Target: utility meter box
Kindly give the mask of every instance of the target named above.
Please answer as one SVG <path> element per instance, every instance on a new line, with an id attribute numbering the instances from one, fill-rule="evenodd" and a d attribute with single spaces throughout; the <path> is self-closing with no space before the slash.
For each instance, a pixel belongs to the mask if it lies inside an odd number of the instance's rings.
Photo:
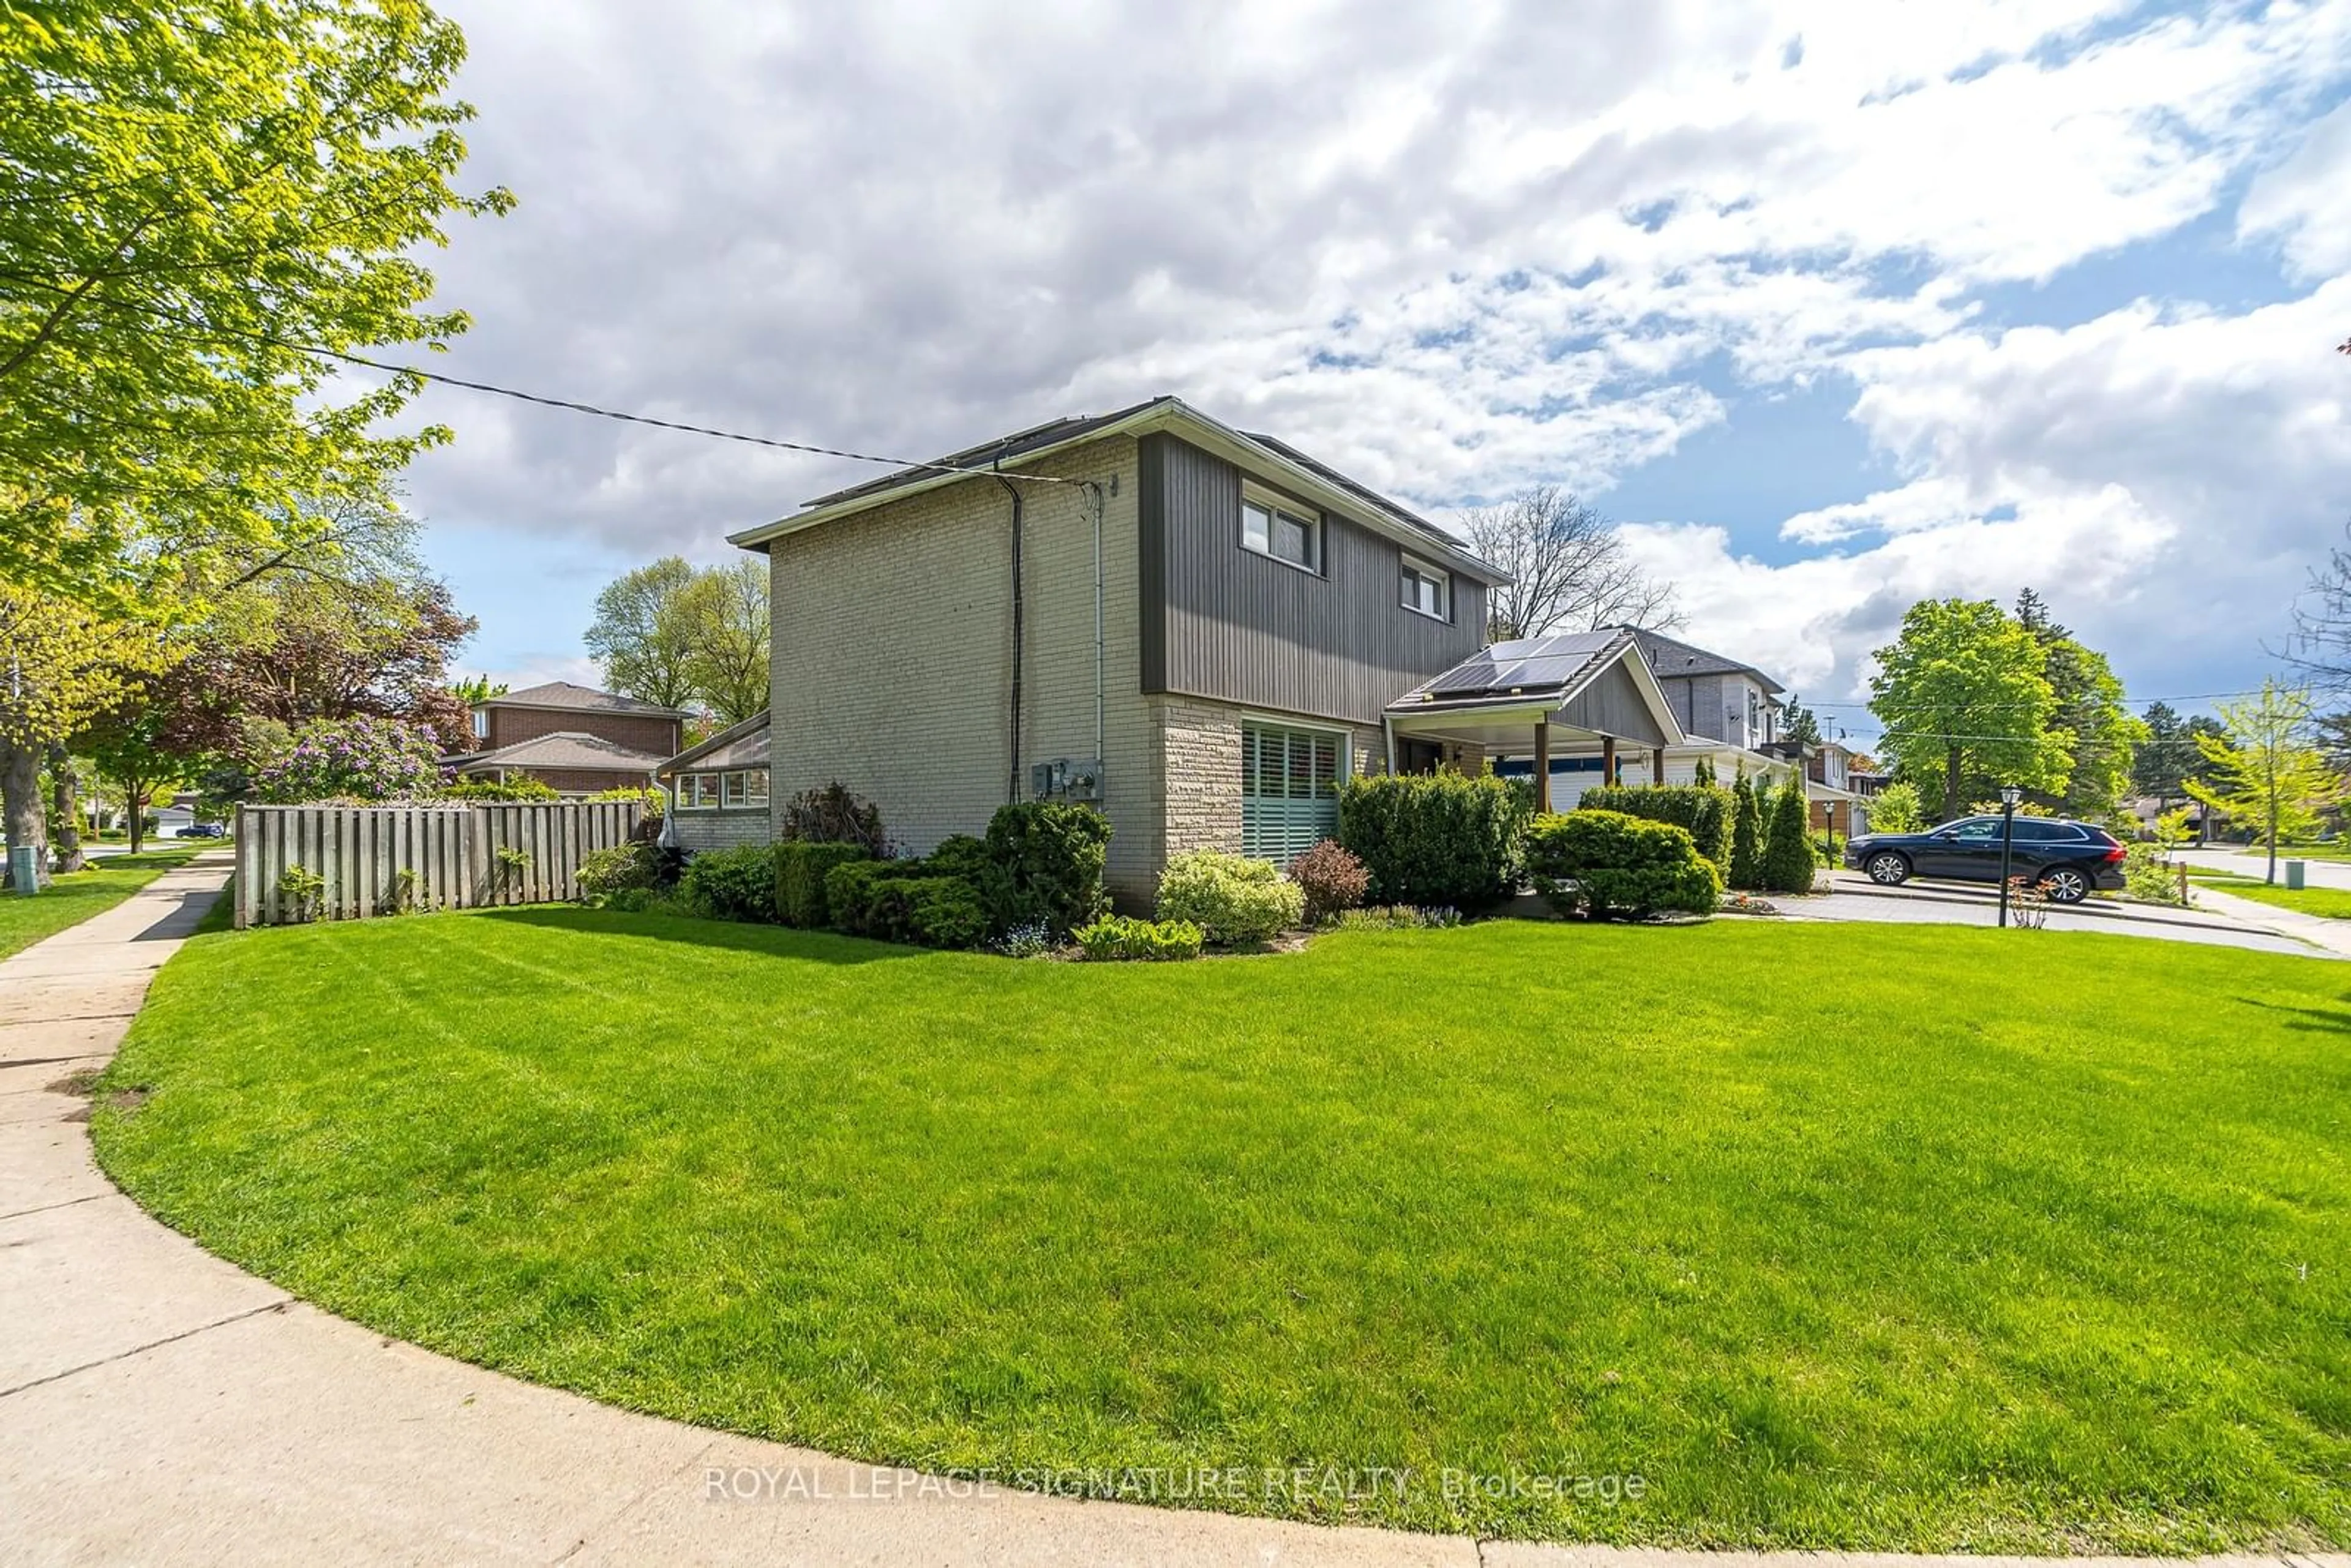
<path id="1" fill-rule="evenodd" d="M 1099 759 L 1074 760 L 1068 758 L 1058 758 L 1031 765 L 1031 795 L 1033 799 L 1098 801 L 1103 798 L 1103 768 Z"/>

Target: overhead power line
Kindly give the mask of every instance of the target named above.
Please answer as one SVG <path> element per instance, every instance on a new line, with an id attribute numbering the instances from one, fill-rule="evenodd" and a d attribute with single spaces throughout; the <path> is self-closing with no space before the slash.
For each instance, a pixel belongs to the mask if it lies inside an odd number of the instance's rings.
<path id="1" fill-rule="evenodd" d="M 193 321 L 158 307 L 109 298 L 96 303 L 146 314 L 216 342 L 226 338 L 261 343 L 319 359 L 415 378 L 420 381 L 611 421 L 806 455 L 828 456 L 925 473 L 950 473 L 1083 486 L 1088 481 L 1055 476 L 1016 473 L 1007 474 L 995 467 L 882 455 L 850 449 L 749 434 L 653 416 L 465 378 L 269 334 Z"/>

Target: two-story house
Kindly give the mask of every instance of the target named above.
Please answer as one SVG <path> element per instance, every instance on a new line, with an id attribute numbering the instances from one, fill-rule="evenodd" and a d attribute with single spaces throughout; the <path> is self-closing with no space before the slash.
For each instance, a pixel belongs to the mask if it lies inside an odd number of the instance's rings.
<path id="1" fill-rule="evenodd" d="M 533 778 L 565 794 L 588 794 L 614 789 L 648 787 L 664 761 L 680 750 L 686 712 L 559 680 L 492 697 L 474 706 L 473 721 L 477 750 L 444 760 L 461 778 L 496 779 Z"/>
<path id="2" fill-rule="evenodd" d="M 1507 579 L 1437 527 L 1278 439 L 1243 433 L 1165 396 L 1105 415 L 1061 420 L 818 498 L 794 515 L 734 535 L 734 542 L 769 556 L 773 630 L 769 800 L 836 780 L 877 803 L 889 836 L 914 852 L 981 827 L 1001 802 L 1042 798 L 1092 801 L 1111 819 L 1110 887 L 1129 906 L 1147 902 L 1168 856 L 1201 846 L 1287 861 L 1334 830 L 1340 783 L 1352 773 L 1434 763 L 1438 745 L 1393 758 L 1387 706 L 1481 647 L 1488 591 Z"/>

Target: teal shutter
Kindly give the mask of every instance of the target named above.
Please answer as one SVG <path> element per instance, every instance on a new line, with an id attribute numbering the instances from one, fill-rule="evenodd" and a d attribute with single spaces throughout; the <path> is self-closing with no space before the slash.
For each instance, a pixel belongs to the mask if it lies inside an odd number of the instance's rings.
<path id="1" fill-rule="evenodd" d="M 1331 733 L 1248 724 L 1242 727 L 1242 853 L 1285 866 L 1322 840 L 1336 836 L 1342 737 Z"/>

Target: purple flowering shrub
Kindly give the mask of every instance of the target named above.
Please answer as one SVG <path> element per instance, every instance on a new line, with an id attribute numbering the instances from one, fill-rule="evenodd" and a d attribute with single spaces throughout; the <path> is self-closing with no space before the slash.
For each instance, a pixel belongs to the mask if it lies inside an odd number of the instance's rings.
<path id="1" fill-rule="evenodd" d="M 295 730 L 288 747 L 255 773 L 255 799 L 266 803 L 290 804 L 342 800 L 371 801 L 431 797 L 440 791 L 444 779 L 436 761 L 437 748 L 430 733 L 421 727 L 397 720 L 362 716 L 343 720 L 314 720 Z"/>

